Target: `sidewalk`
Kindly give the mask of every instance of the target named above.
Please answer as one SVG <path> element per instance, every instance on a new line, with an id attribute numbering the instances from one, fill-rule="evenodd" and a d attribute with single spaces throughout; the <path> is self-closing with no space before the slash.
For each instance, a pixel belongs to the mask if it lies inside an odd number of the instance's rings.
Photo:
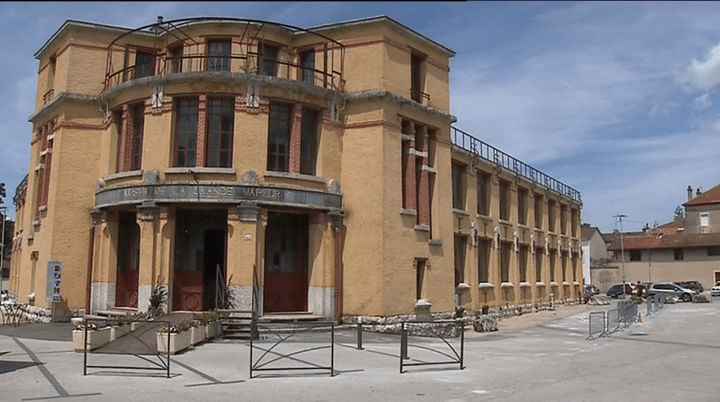
<path id="1" fill-rule="evenodd" d="M 659 314 L 643 318 L 643 326 L 634 325 L 607 338 L 586 342 L 589 311 L 608 310 L 611 306 L 585 306 L 585 311 L 573 312 L 571 306 L 499 321 L 500 331 L 476 336 L 470 329 L 465 345 L 463 371 L 455 365 L 410 369 L 407 373 L 399 374 L 399 335 L 364 333 L 363 350 L 356 350 L 356 332 L 342 329 L 335 334 L 334 377 L 326 371 L 309 372 L 289 371 L 249 378 L 250 348 L 247 341 L 225 340 L 209 342 L 171 358 L 171 379 L 141 371 L 131 372 L 107 369 L 94 369 L 86 376 L 82 376 L 83 354 L 73 352 L 69 341 L 0 336 L 0 363 L 0 399 L 8 401 L 64 397 L 69 400 L 106 401 L 192 399 L 275 401 L 330 401 L 365 402 L 369 400 L 404 401 L 529 401 L 600 401 L 623 399 L 642 401 L 658 399 L 704 401 L 717 401 L 720 367 L 716 364 L 720 343 L 717 332 L 720 327 L 720 303 L 706 304 L 683 303 L 669 306 Z M 297 361 L 321 365 L 330 360 L 329 349 L 320 349 L 292 356 Z M 126 358 L 115 355 L 89 354 L 95 363 L 127 363 Z M 285 342 L 289 348 L 318 347 L 318 342 L 290 341 Z M 418 346 L 437 348 L 442 342 L 424 339 Z M 422 349 L 411 347 L 408 352 L 412 359 L 421 358 Z M 505 325 L 519 328 L 512 331 L 502 329 Z M 268 351 L 270 342 L 258 345 Z M 533 314 L 544 314 L 549 321 Z M 253 351 L 255 359 L 262 350 Z"/>

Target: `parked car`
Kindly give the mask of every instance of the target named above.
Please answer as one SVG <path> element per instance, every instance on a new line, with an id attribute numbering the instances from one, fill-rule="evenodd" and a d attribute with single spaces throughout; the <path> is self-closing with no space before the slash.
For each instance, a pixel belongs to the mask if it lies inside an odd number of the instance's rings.
<path id="1" fill-rule="evenodd" d="M 692 296 L 696 294 L 695 290 L 688 289 L 678 285 L 678 284 L 671 282 L 660 282 L 652 285 L 649 290 L 649 295 L 662 294 L 679 298 L 684 302 L 688 302 L 692 300 Z"/>
<path id="2" fill-rule="evenodd" d="M 711 289 L 711 295 L 714 296 L 720 296 L 720 280 L 718 283 L 717 281 Z"/>
<path id="3" fill-rule="evenodd" d="M 676 284 L 682 287 L 693 290 L 694 291 L 699 294 L 703 292 L 705 290 L 704 289 L 701 283 L 697 281 L 686 281 L 682 282 L 676 282 Z"/>
<path id="4" fill-rule="evenodd" d="M 623 284 L 616 284 L 611 287 L 607 292 L 606 295 L 612 298 L 617 298 L 623 294 Z M 628 283 L 624 283 L 625 290 L 624 294 L 627 295 L 632 295 L 633 293 L 633 287 Z"/>

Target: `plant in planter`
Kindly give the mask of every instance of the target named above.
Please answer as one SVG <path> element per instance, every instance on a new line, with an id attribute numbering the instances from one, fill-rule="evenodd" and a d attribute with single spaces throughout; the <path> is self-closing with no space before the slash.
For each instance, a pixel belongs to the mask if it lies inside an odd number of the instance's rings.
<path id="1" fill-rule="evenodd" d="M 206 336 L 206 329 L 207 325 L 202 322 L 199 318 L 195 317 L 189 321 L 190 326 L 191 338 L 191 344 L 195 345 L 205 340 Z"/>
<path id="2" fill-rule="evenodd" d="M 86 331 L 84 323 L 76 326 L 72 333 L 73 339 L 73 347 L 76 352 L 84 352 L 86 345 L 88 350 L 94 350 L 110 342 L 111 338 L 111 332 L 112 330 L 110 326 L 99 326 L 94 322 L 87 322 L 87 343 L 85 337 Z"/>
<path id="3" fill-rule="evenodd" d="M 164 286 L 158 285 L 154 285 L 151 289 L 151 294 L 149 300 L 148 319 L 150 319 L 158 317 L 164 313 L 163 305 L 166 305 L 168 295 L 167 290 Z"/>
<path id="4" fill-rule="evenodd" d="M 157 334 L 157 346 L 158 352 L 174 354 L 191 346 L 191 339 L 190 323 L 186 321 L 174 324 L 161 326 L 160 330 Z"/>
<path id="5" fill-rule="evenodd" d="M 206 331 L 206 339 L 214 338 L 218 333 L 218 328 L 222 329 L 219 325 L 218 316 L 217 312 L 213 311 L 209 311 L 207 312 L 203 312 L 199 317 L 200 321 L 205 325 Z"/>

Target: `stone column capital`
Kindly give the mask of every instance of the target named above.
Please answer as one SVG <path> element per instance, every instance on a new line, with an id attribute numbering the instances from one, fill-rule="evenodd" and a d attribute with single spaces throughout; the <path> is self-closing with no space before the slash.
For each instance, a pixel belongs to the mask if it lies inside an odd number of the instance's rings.
<path id="1" fill-rule="evenodd" d="M 260 211 L 260 207 L 254 202 L 245 201 L 238 204 L 237 207 L 239 213 L 240 221 L 243 222 L 256 222 Z"/>
<path id="2" fill-rule="evenodd" d="M 159 211 L 159 207 L 152 201 L 144 201 L 138 208 L 138 212 L 140 213 L 140 217 L 142 221 L 153 221 L 158 215 Z"/>

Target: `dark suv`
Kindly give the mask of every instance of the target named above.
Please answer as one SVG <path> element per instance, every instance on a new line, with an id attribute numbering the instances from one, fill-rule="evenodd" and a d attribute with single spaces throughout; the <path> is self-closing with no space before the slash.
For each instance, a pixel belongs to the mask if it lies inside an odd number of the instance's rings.
<path id="1" fill-rule="evenodd" d="M 607 292 L 606 295 L 612 298 L 617 298 L 623 294 L 623 284 L 616 284 L 611 287 Z M 632 295 L 633 293 L 633 289 L 629 283 L 624 283 L 625 289 L 625 295 Z"/>
<path id="2" fill-rule="evenodd" d="M 699 294 L 703 292 L 705 290 L 704 289 L 701 283 L 697 281 L 686 281 L 684 282 L 676 282 L 676 284 L 680 286 L 694 291 Z"/>

